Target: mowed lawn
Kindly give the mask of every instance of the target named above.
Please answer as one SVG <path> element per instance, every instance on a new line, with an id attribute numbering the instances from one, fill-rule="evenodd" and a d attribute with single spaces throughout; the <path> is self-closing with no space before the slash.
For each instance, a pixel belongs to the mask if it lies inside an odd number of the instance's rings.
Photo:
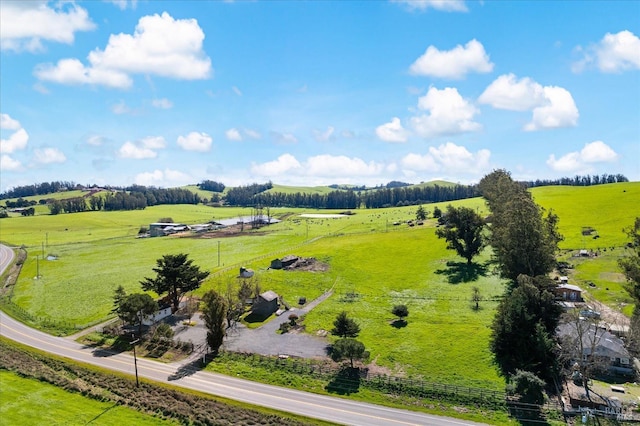
<path id="1" fill-rule="evenodd" d="M 0 371 L 0 420 L 0 424 L 7 425 L 102 425 L 106 426 L 135 425 L 173 425 L 179 423 L 165 420 L 141 413 L 133 409 L 106 402 L 101 402 L 83 396 L 77 393 L 68 392 L 53 385 L 32 379 L 21 377 L 11 372 Z"/>

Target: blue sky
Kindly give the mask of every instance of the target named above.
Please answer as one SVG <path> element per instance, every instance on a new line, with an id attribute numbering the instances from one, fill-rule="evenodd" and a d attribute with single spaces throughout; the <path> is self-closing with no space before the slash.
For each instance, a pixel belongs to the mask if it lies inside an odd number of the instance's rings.
<path id="1" fill-rule="evenodd" d="M 30 183 L 58 180 L 89 184 L 176 186 L 212 179 L 230 186 L 264 181 L 292 185 L 358 184 L 375 185 L 397 180 L 413 183 L 438 179 L 471 184 L 495 168 L 506 168 L 517 179 L 551 178 L 579 174 L 622 173 L 632 180 L 640 180 L 640 1 L 477 1 L 435 0 L 409 1 L 260 1 L 250 2 L 158 1 L 17 2 L 2 0 L 0 7 L 0 66 L 1 190 Z"/>

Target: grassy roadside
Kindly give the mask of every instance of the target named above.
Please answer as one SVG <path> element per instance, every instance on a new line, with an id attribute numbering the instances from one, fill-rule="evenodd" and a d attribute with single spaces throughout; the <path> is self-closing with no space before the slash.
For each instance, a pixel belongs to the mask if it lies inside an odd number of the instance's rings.
<path id="1" fill-rule="evenodd" d="M 135 380 L 129 376 L 44 353 L 4 338 L 0 337 L 0 369 L 16 373 L 24 377 L 35 379 L 48 383 L 68 392 L 105 403 L 112 406 L 129 407 L 141 413 L 184 424 L 203 425 L 215 424 L 224 425 L 326 425 L 330 423 L 315 420 L 237 402 L 165 384 L 142 380 L 138 389 L 135 385 Z"/>
<path id="2" fill-rule="evenodd" d="M 83 425 L 87 424 L 102 425 L 110 425 L 133 424 L 142 426 L 153 425 L 175 425 L 180 423 L 175 420 L 164 419 L 139 412 L 133 409 L 110 402 L 88 398 L 79 393 L 70 392 L 45 382 L 32 378 L 27 378 L 17 373 L 0 370 L 0 398 L 3 402 L 0 408 L 0 416 L 6 424 L 14 424 Z"/>

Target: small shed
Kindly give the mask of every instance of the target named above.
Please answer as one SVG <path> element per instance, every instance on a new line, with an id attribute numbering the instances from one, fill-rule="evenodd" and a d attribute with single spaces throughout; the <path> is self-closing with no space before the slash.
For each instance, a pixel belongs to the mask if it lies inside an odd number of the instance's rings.
<path id="1" fill-rule="evenodd" d="M 240 267 L 239 274 L 239 278 L 250 278 L 254 276 L 254 271 L 251 269 L 246 268 L 244 267 Z"/>
<path id="2" fill-rule="evenodd" d="M 582 257 L 589 257 L 589 251 L 585 249 L 581 249 L 579 252 L 579 256 Z"/>
<path id="3" fill-rule="evenodd" d="M 259 295 L 254 305 L 252 310 L 254 314 L 265 316 L 265 317 L 270 315 L 278 310 L 279 302 L 279 296 L 273 291 L 269 290 Z"/>

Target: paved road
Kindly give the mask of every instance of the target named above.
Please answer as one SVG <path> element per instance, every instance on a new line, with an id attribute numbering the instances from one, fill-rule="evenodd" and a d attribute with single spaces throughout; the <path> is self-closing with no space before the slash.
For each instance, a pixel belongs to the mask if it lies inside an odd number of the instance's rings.
<path id="1" fill-rule="evenodd" d="M 457 426 L 478 424 L 460 420 L 352 401 L 345 399 L 313 394 L 249 381 L 223 375 L 193 370 L 188 365 L 178 366 L 166 364 L 144 359 L 138 359 L 138 371 L 141 377 L 160 382 L 170 382 L 175 385 L 252 404 L 259 405 L 340 424 L 371 426 L 380 425 L 432 425 Z M 133 357 L 126 353 L 110 354 L 84 346 L 64 338 L 55 337 L 28 327 L 0 312 L 0 334 L 8 338 L 42 350 L 51 353 L 127 374 L 135 375 Z M 0 265 L 1 273 L 6 265 Z"/>
<path id="2" fill-rule="evenodd" d="M 10 248 L 4 245 L 0 245 L 0 276 L 9 265 L 10 265 L 13 260 L 15 256 L 14 251 Z"/>

